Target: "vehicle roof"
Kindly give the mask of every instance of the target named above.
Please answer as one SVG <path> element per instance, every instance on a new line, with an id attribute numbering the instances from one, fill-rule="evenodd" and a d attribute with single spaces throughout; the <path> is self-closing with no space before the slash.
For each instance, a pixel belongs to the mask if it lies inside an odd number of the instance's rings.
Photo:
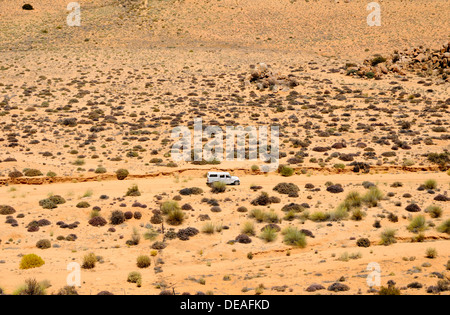
<path id="1" fill-rule="evenodd" d="M 208 172 L 208 175 L 213 174 L 228 174 L 229 176 L 229 172 Z"/>

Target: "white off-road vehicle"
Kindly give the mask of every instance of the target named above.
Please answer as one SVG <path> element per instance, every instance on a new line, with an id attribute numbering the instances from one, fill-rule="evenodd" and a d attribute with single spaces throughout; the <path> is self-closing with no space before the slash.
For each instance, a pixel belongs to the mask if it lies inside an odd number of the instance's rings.
<path id="1" fill-rule="evenodd" d="M 207 175 L 207 185 L 211 185 L 215 182 L 223 182 L 228 185 L 240 185 L 240 180 L 239 178 L 235 176 L 231 176 L 230 173 L 226 172 L 208 172 Z"/>

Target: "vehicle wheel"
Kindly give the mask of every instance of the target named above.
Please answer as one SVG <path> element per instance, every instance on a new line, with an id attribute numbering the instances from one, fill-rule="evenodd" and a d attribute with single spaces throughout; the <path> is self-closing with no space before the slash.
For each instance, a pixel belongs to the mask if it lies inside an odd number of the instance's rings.
<path id="1" fill-rule="evenodd" d="M 234 185 L 240 185 L 240 181 L 236 181 L 235 183 L 234 181 Z"/>

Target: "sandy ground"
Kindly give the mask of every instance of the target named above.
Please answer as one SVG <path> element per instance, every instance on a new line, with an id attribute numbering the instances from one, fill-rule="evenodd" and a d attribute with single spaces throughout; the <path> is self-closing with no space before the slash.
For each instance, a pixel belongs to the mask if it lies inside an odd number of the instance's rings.
<path id="1" fill-rule="evenodd" d="M 145 8 L 137 1 L 82 1 L 82 27 L 66 26 L 66 1 L 33 1 L 33 11 L 22 11 L 22 1 L 0 1 L 0 204 L 15 208 L 16 228 L 5 222 L 8 216 L 0 214 L 0 288 L 10 294 L 29 278 L 52 283 L 46 292 L 53 293 L 66 285 L 68 263 L 81 261 L 91 251 L 102 258 L 93 270 L 82 270 L 79 294 L 96 294 L 104 290 L 117 294 L 158 294 L 163 290 L 173 290 L 177 293 L 256 294 L 262 284 L 264 294 L 336 294 L 326 289 L 337 281 L 348 286 L 347 294 L 373 294 L 366 282 L 369 262 L 380 264 L 382 286 L 392 279 L 403 294 L 424 294 L 428 288 L 449 277 L 449 235 L 436 229 L 449 219 L 448 201 L 433 200 L 438 195 L 448 196 L 449 185 L 448 164 L 441 167 L 428 159 L 428 154 L 449 152 L 449 84 L 417 72 L 401 76 L 390 74 L 379 81 L 346 76 L 345 63 L 359 63 L 375 54 L 390 55 L 394 50 L 422 46 L 437 49 L 450 40 L 448 1 L 382 1 L 382 28 L 366 26 L 366 2 L 302 1 L 149 1 L 151 7 Z M 195 165 L 190 162 L 174 162 L 169 153 L 174 141 L 169 134 L 175 126 L 190 126 L 196 117 L 202 117 L 204 125 L 280 126 L 280 162 L 295 169 L 295 175 L 286 178 L 276 173 L 262 174 L 251 171 L 251 165 L 265 165 L 262 161 L 225 161 L 217 165 Z M 154 212 L 165 201 L 179 198 L 181 188 L 202 187 L 202 195 L 182 196 L 179 205 L 192 205 L 180 227 L 164 223 L 165 231 L 195 227 L 201 232 L 207 222 L 228 228 L 210 235 L 202 232 L 186 241 L 166 239 L 166 248 L 158 251 L 148 269 L 137 269 L 136 260 L 139 255 L 150 255 L 154 241 L 164 241 L 162 233 L 150 241 L 143 237 L 151 225 L 157 231 L 162 225 L 149 223 Z M 361 206 L 366 215 L 361 221 L 350 220 L 315 222 L 299 214 L 292 222 L 284 219 L 283 205 L 309 203 L 309 213 L 334 211 L 351 191 L 366 193 L 363 182 L 373 182 L 385 195 L 376 207 Z M 280 229 L 292 226 L 312 232 L 305 248 L 287 246 L 279 232 L 275 241 L 267 243 L 258 236 L 265 225 L 236 210 L 242 206 L 276 212 Z M 247 78 L 260 61 L 269 65 L 273 72 L 296 78 L 299 84 L 293 88 L 281 87 L 275 91 L 257 89 Z M 226 193 L 213 194 L 205 182 L 204 174 L 210 170 L 226 170 L 241 178 L 241 186 L 228 186 Z M 141 220 L 133 219 L 117 226 L 94 227 L 88 224 L 93 207 L 101 207 L 100 215 L 108 221 L 113 210 L 142 212 Z M 411 218 L 422 214 L 427 219 L 424 242 L 412 242 L 416 235 L 407 229 Z M 250 244 L 228 243 L 239 235 L 246 221 L 252 221 L 257 232 Z M 46 265 L 30 270 L 18 269 L 22 255 L 34 253 L 43 258 Z M 294 183 L 301 189 L 297 198 L 279 194 L 272 189 L 281 182 Z M 53 210 L 43 209 L 38 202 L 52 195 L 61 195 L 68 201 Z M 254 206 L 250 203 L 263 191 L 281 200 L 268 206 Z M 395 228 L 397 243 L 389 246 L 379 245 L 384 229 Z M 36 232 L 27 232 L 28 223 L 45 218 L 52 223 Z M 10 178 L 11 171 L 40 170 L 44 176 Z M 141 288 L 127 282 L 128 273 L 139 270 L 143 279 Z M 370 166 L 370 173 L 355 173 L 350 162 L 362 162 Z M 137 246 L 126 245 L 135 227 L 142 238 Z M 440 218 L 433 218 L 424 210 L 432 204 L 442 209 Z M 141 197 L 123 197 L 133 183 L 139 186 Z M 130 171 L 128 179 L 118 182 L 114 172 L 122 167 Z M 203 198 L 216 199 L 222 212 L 213 212 Z M 326 191 L 330 183 L 342 185 L 344 192 L 336 194 Z M 40 250 L 35 243 L 43 238 L 51 241 L 52 248 Z M 431 178 L 438 185 L 430 191 L 417 189 Z M 58 222 L 80 222 L 74 230 L 59 228 Z M 358 238 L 369 238 L 370 248 L 356 247 Z M 407 212 L 406 205 L 419 204 L 420 213 Z M 438 254 L 433 260 L 425 256 L 428 248 L 435 248 Z M 321 284 L 325 290 L 306 292 L 311 284 Z M 74 233 L 78 238 L 74 242 L 56 239 Z M 415 281 L 423 285 L 420 289 L 406 288 Z M 75 207 L 81 201 L 89 202 L 88 209 Z M 64 119 L 77 119 L 73 126 L 64 125 Z M 387 220 L 390 213 L 398 216 L 398 223 Z M 199 215 L 209 215 L 210 221 L 201 221 Z M 339 259 L 356 253 L 357 259 Z M 105 175 L 94 172 L 104 167 Z M 382 227 L 372 226 L 378 219 Z M 137 202 L 147 207 L 132 207 Z M 390 186 L 400 181 L 401 187 Z M 250 187 L 261 186 L 257 192 Z"/>

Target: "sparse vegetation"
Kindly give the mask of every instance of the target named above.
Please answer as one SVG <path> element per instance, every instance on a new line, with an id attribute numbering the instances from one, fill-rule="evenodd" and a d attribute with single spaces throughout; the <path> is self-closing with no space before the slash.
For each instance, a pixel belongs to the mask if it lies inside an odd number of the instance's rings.
<path id="1" fill-rule="evenodd" d="M 425 217 L 422 215 L 418 215 L 411 220 L 409 225 L 408 226 L 408 230 L 414 233 L 417 233 L 425 231 L 427 227 Z"/>
<path id="2" fill-rule="evenodd" d="M 123 180 L 127 178 L 129 174 L 128 170 L 124 169 L 120 169 L 116 171 L 116 175 L 118 180 Z"/>
<path id="3" fill-rule="evenodd" d="M 29 269 L 36 268 L 40 267 L 45 264 L 44 260 L 40 257 L 34 254 L 30 254 L 22 257 L 20 264 L 20 269 Z"/>
<path id="4" fill-rule="evenodd" d="M 260 233 L 260 238 L 264 240 L 266 242 L 272 242 L 276 240 L 277 236 L 277 232 L 275 228 L 268 226 L 263 229 L 261 235 Z"/>
<path id="5" fill-rule="evenodd" d="M 94 269 L 96 265 L 97 261 L 97 258 L 95 254 L 94 253 L 90 253 L 86 255 L 83 258 L 82 266 L 80 266 L 84 269 Z"/>
<path id="6" fill-rule="evenodd" d="M 396 230 L 388 228 L 381 233 L 381 240 L 380 244 L 383 245 L 388 246 L 393 244 L 397 242 L 396 239 Z"/>
<path id="7" fill-rule="evenodd" d="M 445 233 L 450 234 L 450 219 L 448 219 L 442 223 L 438 228 L 437 230 L 441 233 Z"/>
<path id="8" fill-rule="evenodd" d="M 222 193 L 226 191 L 226 183 L 218 181 L 213 183 L 212 186 L 211 192 L 214 193 Z"/>
<path id="9" fill-rule="evenodd" d="M 137 258 L 137 267 L 143 269 L 143 268 L 147 268 L 151 265 L 151 261 L 150 257 L 145 255 L 142 255 Z"/>
<path id="10" fill-rule="evenodd" d="M 283 240 L 286 245 L 296 246 L 301 248 L 305 248 L 307 244 L 306 235 L 295 227 L 288 227 L 282 231 L 283 237 L 284 235 L 284 240 Z"/>

